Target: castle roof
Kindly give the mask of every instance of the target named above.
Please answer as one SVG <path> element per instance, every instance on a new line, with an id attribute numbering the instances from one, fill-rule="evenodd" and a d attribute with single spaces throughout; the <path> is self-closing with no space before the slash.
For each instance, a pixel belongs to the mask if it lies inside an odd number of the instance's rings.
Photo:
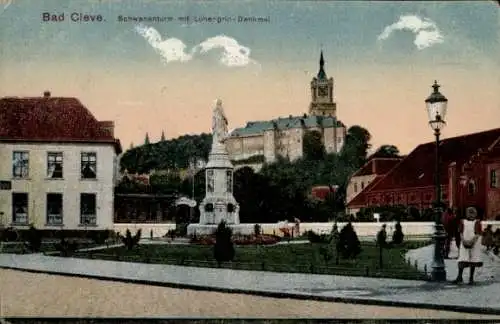
<path id="1" fill-rule="evenodd" d="M 301 116 L 292 116 L 264 121 L 249 121 L 245 127 L 234 129 L 229 136 L 235 137 L 242 136 L 263 135 L 264 131 L 273 129 L 282 130 L 301 128 L 314 128 L 318 127 L 329 128 L 345 127 L 342 122 L 331 116 L 322 116 L 305 115 Z"/>

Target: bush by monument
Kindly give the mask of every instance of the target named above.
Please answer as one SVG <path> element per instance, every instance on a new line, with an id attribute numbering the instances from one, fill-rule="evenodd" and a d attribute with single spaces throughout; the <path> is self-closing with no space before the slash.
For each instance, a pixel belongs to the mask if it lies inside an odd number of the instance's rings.
<path id="1" fill-rule="evenodd" d="M 132 236 L 131 232 L 128 228 L 126 231 L 126 235 L 124 236 L 119 235 L 122 242 L 128 250 L 132 250 L 135 246 L 139 245 L 139 243 L 141 236 L 141 229 L 138 230 L 134 236 Z"/>
<path id="2" fill-rule="evenodd" d="M 220 221 L 222 222 L 219 224 L 215 233 L 214 257 L 219 265 L 223 262 L 232 261 L 235 255 L 235 251 L 234 246 L 232 240 L 232 230 L 228 227 L 224 221 Z"/>
<path id="3" fill-rule="evenodd" d="M 395 229 L 393 233 L 392 239 L 392 243 L 395 244 L 399 244 L 403 243 L 404 237 L 404 232 L 403 234 L 401 223 L 398 221 L 395 226 Z"/>
<path id="4" fill-rule="evenodd" d="M 341 254 L 344 259 L 352 259 L 358 256 L 361 252 L 361 245 L 358 237 L 351 222 L 349 222 L 342 228 L 339 234 L 338 247 L 337 249 Z"/>

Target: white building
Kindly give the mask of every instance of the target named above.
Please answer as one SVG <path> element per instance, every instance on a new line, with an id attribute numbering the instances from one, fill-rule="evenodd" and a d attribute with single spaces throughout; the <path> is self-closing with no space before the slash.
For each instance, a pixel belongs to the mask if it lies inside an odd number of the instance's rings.
<path id="1" fill-rule="evenodd" d="M 72 98 L 51 97 L 50 92 L 45 92 L 43 97 L 32 97 L 28 98 L 6 97 L 0 99 L 0 184 L 0 222 L 5 226 L 25 228 L 31 224 L 40 229 L 113 229 L 114 184 L 117 170 L 117 155 L 122 152 L 120 142 L 114 136 L 114 123 L 110 121 L 97 121 L 91 113 L 78 99 Z"/>
<path id="2" fill-rule="evenodd" d="M 321 52 L 318 75 L 313 78 L 310 84 L 311 100 L 308 113 L 301 116 L 282 117 L 266 121 L 250 121 L 245 127 L 234 129 L 226 141 L 226 145 L 230 158 L 236 166 L 247 165 L 259 170 L 263 162 L 275 162 L 278 156 L 294 160 L 303 156 L 303 137 L 306 131 L 316 131 L 320 133 L 326 152 L 331 153 L 339 152 L 344 144 L 346 133 L 346 127 L 337 117 L 337 105 L 334 99 L 334 78 L 328 78 L 324 69 L 325 61 Z"/>

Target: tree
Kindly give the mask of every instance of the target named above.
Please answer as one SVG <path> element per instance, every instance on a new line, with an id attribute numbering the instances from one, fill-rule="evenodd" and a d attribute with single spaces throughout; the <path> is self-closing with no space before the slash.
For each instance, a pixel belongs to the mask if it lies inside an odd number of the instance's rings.
<path id="1" fill-rule="evenodd" d="M 322 136 L 320 132 L 316 130 L 306 131 L 303 137 L 303 155 L 306 160 L 320 160 L 324 158 L 326 153 L 324 145 L 322 140 Z"/>
<path id="2" fill-rule="evenodd" d="M 158 142 L 153 144 L 149 143 L 149 135 L 147 136 L 148 142 L 144 145 L 133 148 L 125 152 L 120 160 L 120 171 L 127 169 L 132 173 L 148 173 L 153 170 L 184 169 L 188 167 L 189 163 L 193 158 L 207 160 L 210 151 L 211 143 L 211 134 L 201 134 L 199 135 L 186 135 L 173 139 Z"/>
<path id="3" fill-rule="evenodd" d="M 166 140 L 164 131 L 162 129 L 161 137 L 160 141 L 163 142 Z"/>
<path id="4" fill-rule="evenodd" d="M 147 145 L 151 144 L 150 143 L 149 136 L 147 132 L 146 132 L 144 144 Z"/>
<path id="5" fill-rule="evenodd" d="M 391 158 L 398 157 L 400 156 L 400 152 L 398 148 L 396 146 L 392 145 L 382 145 L 374 152 L 376 153 L 372 154 L 371 158 Z"/>
<path id="6" fill-rule="evenodd" d="M 180 192 L 182 184 L 182 181 L 178 173 L 174 172 L 168 172 L 166 173 L 158 173 L 152 174 L 149 178 L 150 185 L 153 193 L 163 193 L 161 194 Z"/>
<path id="7" fill-rule="evenodd" d="M 232 261 L 235 255 L 235 251 L 234 246 L 232 240 L 232 230 L 228 227 L 224 221 L 221 221 L 216 230 L 215 235 L 216 241 L 214 247 L 214 256 L 220 268 L 222 262 Z"/>
<path id="8" fill-rule="evenodd" d="M 361 251 L 361 245 L 357 235 L 351 222 L 347 223 L 342 229 L 339 234 L 339 238 L 338 243 L 339 245 L 338 250 L 342 255 L 344 259 L 351 258 L 355 258 Z"/>
<path id="9" fill-rule="evenodd" d="M 371 134 L 364 128 L 358 125 L 354 125 L 356 126 L 352 126 L 348 129 L 344 145 L 341 151 L 341 156 L 346 166 L 350 166 L 352 170 L 356 170 L 360 168 L 366 161 L 368 149 L 371 147 L 370 141 L 371 139 Z"/>

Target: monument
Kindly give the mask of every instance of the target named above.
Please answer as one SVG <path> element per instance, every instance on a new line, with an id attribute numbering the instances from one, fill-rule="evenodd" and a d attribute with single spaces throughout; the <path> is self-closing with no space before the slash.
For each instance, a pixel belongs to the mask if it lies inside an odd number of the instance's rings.
<path id="1" fill-rule="evenodd" d="M 233 195 L 233 174 L 234 168 L 230 160 L 226 149 L 225 140 L 228 135 L 228 124 L 220 98 L 216 103 L 213 113 L 212 120 L 212 144 L 207 165 L 205 169 L 206 183 L 206 192 L 205 197 L 199 206 L 200 212 L 200 220 L 198 224 L 192 224 L 188 225 L 187 232 L 188 236 L 197 235 L 206 235 L 214 233 L 219 223 L 223 220 L 233 230 L 233 234 L 252 234 L 252 226 L 240 224 L 239 217 L 239 205 L 236 201 Z"/>

